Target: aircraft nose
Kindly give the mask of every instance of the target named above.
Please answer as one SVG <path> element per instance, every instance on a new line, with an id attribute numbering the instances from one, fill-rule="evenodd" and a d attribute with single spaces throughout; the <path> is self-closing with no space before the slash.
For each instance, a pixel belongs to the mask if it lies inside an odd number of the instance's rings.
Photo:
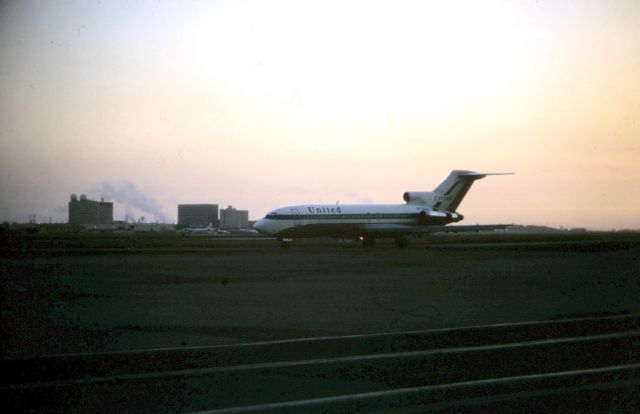
<path id="1" fill-rule="evenodd" d="M 269 234 L 266 229 L 267 225 L 266 221 L 265 219 L 261 219 L 254 223 L 253 228 L 259 232 L 267 235 Z"/>

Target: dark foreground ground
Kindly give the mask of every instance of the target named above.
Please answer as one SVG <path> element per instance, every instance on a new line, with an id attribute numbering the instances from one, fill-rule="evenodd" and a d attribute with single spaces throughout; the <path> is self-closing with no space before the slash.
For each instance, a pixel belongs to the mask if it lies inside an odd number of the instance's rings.
<path id="1" fill-rule="evenodd" d="M 285 250 L 272 240 L 240 240 L 184 239 L 174 236 L 143 237 L 83 236 L 4 236 L 0 269 L 2 280 L 2 355 L 23 355 L 222 344 L 301 337 L 413 330 L 550 319 L 571 316 L 640 312 L 640 236 L 632 234 L 603 234 L 565 237 L 551 236 L 445 236 L 414 242 L 406 249 L 396 249 L 389 242 L 372 249 L 326 240 L 299 243 Z"/>

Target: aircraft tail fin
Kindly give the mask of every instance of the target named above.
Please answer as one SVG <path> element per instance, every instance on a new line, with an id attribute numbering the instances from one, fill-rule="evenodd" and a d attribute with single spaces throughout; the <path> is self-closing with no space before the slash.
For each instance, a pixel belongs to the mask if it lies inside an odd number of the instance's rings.
<path id="1" fill-rule="evenodd" d="M 431 207 L 437 210 L 448 211 L 456 211 L 465 196 L 475 180 L 482 179 L 489 175 L 508 175 L 514 173 L 484 173 L 462 170 L 453 170 L 450 174 L 433 192 L 435 195 L 435 202 Z"/>
<path id="2" fill-rule="evenodd" d="M 506 175 L 514 173 L 482 173 L 464 170 L 453 170 L 446 179 L 431 192 L 405 192 L 403 197 L 407 203 L 425 206 L 438 211 L 455 212 L 475 180 L 481 179 L 489 175 Z"/>

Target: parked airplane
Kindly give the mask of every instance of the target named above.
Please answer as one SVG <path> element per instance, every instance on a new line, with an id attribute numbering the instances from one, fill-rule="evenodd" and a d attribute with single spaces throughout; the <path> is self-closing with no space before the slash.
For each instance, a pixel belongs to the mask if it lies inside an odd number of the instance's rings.
<path id="1" fill-rule="evenodd" d="M 182 230 L 182 233 L 186 235 L 205 234 L 215 234 L 219 232 L 219 229 L 215 228 L 211 222 L 207 227 L 189 227 Z"/>
<path id="2" fill-rule="evenodd" d="M 488 175 L 504 175 L 513 173 L 482 173 L 455 169 L 433 192 L 405 192 L 403 196 L 405 204 L 326 205 L 314 204 L 289 206 L 276 209 L 254 224 L 254 228 L 261 233 L 279 238 L 286 246 L 293 238 L 314 237 L 328 237 L 361 240 L 364 245 L 373 246 L 376 238 L 387 237 L 396 238 L 398 245 L 404 248 L 408 243 L 406 236 L 420 236 L 424 234 L 442 232 L 465 232 L 503 229 L 509 226 L 504 224 L 460 226 L 446 226 L 447 224 L 461 221 L 464 217 L 456 211 L 462 200 L 475 180 L 484 178 Z"/>

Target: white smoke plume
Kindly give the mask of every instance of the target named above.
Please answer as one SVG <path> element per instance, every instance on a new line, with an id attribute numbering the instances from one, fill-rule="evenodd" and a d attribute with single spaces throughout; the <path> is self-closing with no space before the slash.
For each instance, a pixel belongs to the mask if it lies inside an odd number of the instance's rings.
<path id="1" fill-rule="evenodd" d="M 142 192 L 134 183 L 124 180 L 111 183 L 104 182 L 94 188 L 93 190 L 109 201 L 115 201 L 124 205 L 126 214 L 129 218 L 133 218 L 134 214 L 132 208 L 135 208 L 146 213 L 152 214 L 157 222 L 165 222 L 165 217 L 159 204 L 156 200 Z"/>

